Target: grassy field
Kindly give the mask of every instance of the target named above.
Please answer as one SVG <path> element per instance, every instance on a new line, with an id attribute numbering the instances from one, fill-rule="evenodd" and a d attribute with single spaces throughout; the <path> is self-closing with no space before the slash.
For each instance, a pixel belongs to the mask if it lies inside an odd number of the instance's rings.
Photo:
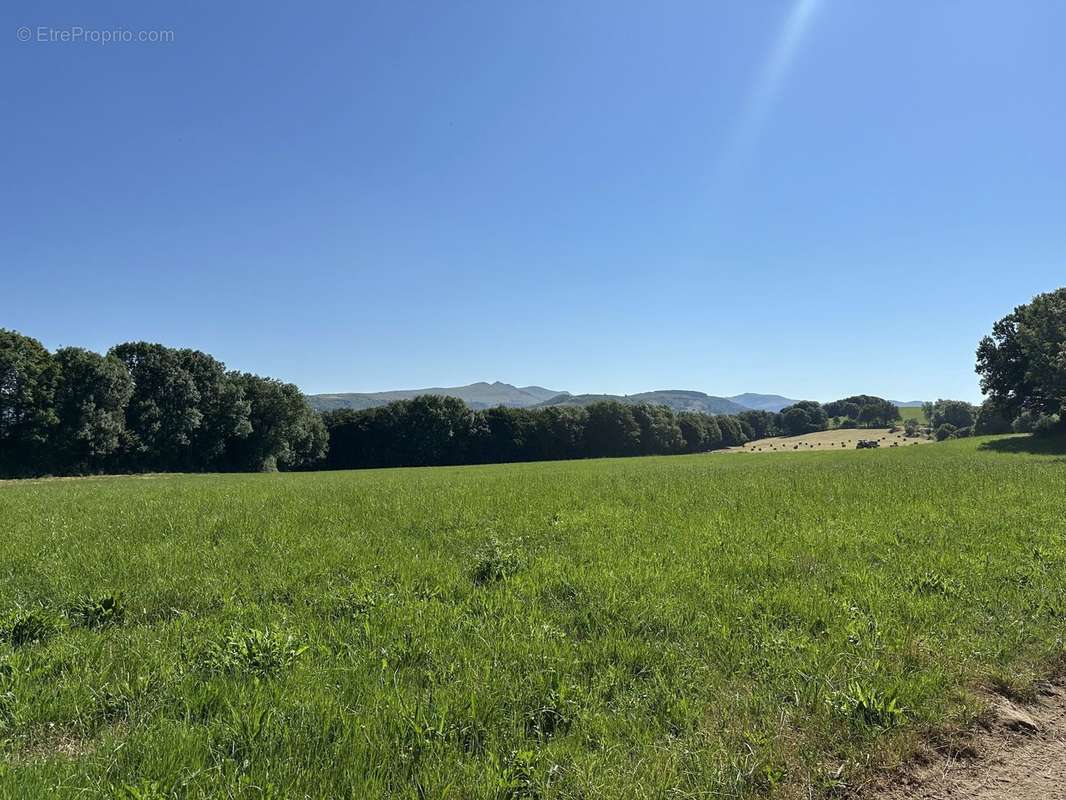
<path id="1" fill-rule="evenodd" d="M 761 453 L 766 454 L 793 451 L 829 452 L 844 449 L 855 449 L 859 440 L 866 439 L 879 441 L 879 447 L 906 447 L 929 444 L 934 440 L 924 437 L 907 438 L 902 429 L 894 433 L 888 428 L 833 428 L 801 435 L 773 437 L 752 441 L 740 446 L 729 448 L 727 452 L 734 453 Z"/>
<path id="2" fill-rule="evenodd" d="M 922 424 L 926 424 L 928 421 L 922 408 L 920 407 L 905 407 L 899 409 L 903 421 L 904 420 L 913 419 Z"/>
<path id="3" fill-rule="evenodd" d="M 0 484 L 0 741 L 0 797 L 663 798 L 830 796 L 904 755 L 929 731 L 966 723 L 978 709 L 971 690 L 982 685 L 1019 692 L 1064 661 L 1066 629 L 1066 464 L 1061 454 L 1032 452 L 1029 439 L 965 440 L 924 447 L 744 457 L 723 455 L 340 473 L 83 479 Z"/>

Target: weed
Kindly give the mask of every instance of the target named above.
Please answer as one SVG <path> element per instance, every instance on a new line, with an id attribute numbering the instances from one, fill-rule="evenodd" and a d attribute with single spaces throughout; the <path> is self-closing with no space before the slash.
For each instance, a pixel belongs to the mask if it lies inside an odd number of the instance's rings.
<path id="1" fill-rule="evenodd" d="M 476 585 L 480 585 L 503 580 L 515 574 L 520 569 L 521 561 L 518 551 L 507 546 L 494 536 L 474 553 L 472 573 L 472 580 Z"/>
<path id="2" fill-rule="evenodd" d="M 13 669 L 11 664 L 4 658 L 0 663 L 0 732 L 14 724 L 15 712 L 15 701 Z"/>
<path id="3" fill-rule="evenodd" d="M 527 735 L 542 739 L 549 738 L 557 734 L 566 732 L 571 727 L 573 703 L 565 686 L 549 691 L 540 704 L 526 713 L 525 720 L 525 731 Z"/>
<path id="4" fill-rule="evenodd" d="M 120 593 L 104 595 L 98 597 L 86 596 L 74 603 L 70 609 L 69 614 L 72 624 L 77 627 L 92 629 L 98 629 L 121 625 L 125 618 L 126 610 L 123 595 Z"/>
<path id="5" fill-rule="evenodd" d="M 511 751 L 506 758 L 501 760 L 494 754 L 490 754 L 490 762 L 495 768 L 497 775 L 495 783 L 495 797 L 501 800 L 538 800 L 541 796 L 536 774 L 537 760 L 537 753 L 531 750 Z"/>
<path id="6" fill-rule="evenodd" d="M 843 691 L 833 693 L 827 699 L 834 711 L 852 724 L 873 729 L 888 729 L 900 724 L 904 718 L 904 712 L 899 703 L 895 693 L 872 686 L 865 686 L 854 681 Z"/>
<path id="7" fill-rule="evenodd" d="M 249 675 L 259 678 L 274 678 L 294 663 L 309 647 L 301 643 L 292 635 L 284 636 L 267 628 L 237 630 L 220 640 L 209 644 L 200 654 L 199 664 L 206 672 Z"/>
<path id="8" fill-rule="evenodd" d="M 135 784 L 123 784 L 113 794 L 114 800 L 168 800 L 173 796 L 164 790 L 159 782 L 143 780 Z"/>
<path id="9" fill-rule="evenodd" d="M 928 570 L 911 578 L 909 585 L 912 591 L 920 595 L 936 595 L 953 596 L 959 593 L 961 587 L 957 581 L 934 570 Z"/>
<path id="10" fill-rule="evenodd" d="M 17 608 L 0 620 L 0 642 L 6 642 L 17 648 L 46 642 L 54 636 L 59 630 L 58 622 L 52 615 L 41 609 L 27 609 Z"/>

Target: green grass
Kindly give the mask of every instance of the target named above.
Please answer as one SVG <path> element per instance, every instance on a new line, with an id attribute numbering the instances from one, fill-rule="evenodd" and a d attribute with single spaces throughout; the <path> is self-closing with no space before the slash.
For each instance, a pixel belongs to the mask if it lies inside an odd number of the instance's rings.
<path id="1" fill-rule="evenodd" d="M 920 407 L 905 407 L 903 408 L 899 408 L 902 420 L 905 421 L 909 419 L 913 419 L 922 424 L 927 424 L 928 421 L 922 408 Z"/>
<path id="2" fill-rule="evenodd" d="M 1020 692 L 1063 662 L 1066 612 L 1066 465 L 1059 448 L 1035 454 L 1018 438 L 996 451 L 974 439 L 898 450 L 749 456 L 724 455 L 340 473 L 83 479 L 0 484 L 0 797 L 678 798 L 829 795 L 906 753 L 925 732 L 965 723 L 975 714 L 974 686 Z"/>

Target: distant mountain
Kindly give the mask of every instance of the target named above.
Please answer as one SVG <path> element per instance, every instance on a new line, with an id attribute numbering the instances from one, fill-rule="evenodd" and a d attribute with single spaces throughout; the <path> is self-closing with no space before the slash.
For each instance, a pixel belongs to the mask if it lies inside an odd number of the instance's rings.
<path id="1" fill-rule="evenodd" d="M 919 408 L 923 406 L 924 401 L 916 400 L 918 401 L 888 401 L 900 408 Z"/>
<path id="2" fill-rule="evenodd" d="M 777 412 L 800 401 L 778 395 L 768 394 L 744 393 L 727 398 L 727 399 L 747 409 Z"/>
<path id="3" fill-rule="evenodd" d="M 349 408 L 359 410 L 384 405 L 397 400 L 410 399 L 420 395 L 429 394 L 457 397 L 474 409 L 480 409 L 499 406 L 516 407 L 529 407 L 565 393 L 536 386 L 519 387 L 497 381 L 493 383 L 481 382 L 455 387 L 432 387 L 423 389 L 399 390 L 370 393 L 348 393 L 307 395 L 311 407 L 321 411 Z"/>
<path id="4" fill-rule="evenodd" d="M 519 408 L 558 406 L 563 405 L 582 406 L 601 401 L 615 401 L 631 404 L 644 403 L 664 405 L 676 411 L 693 411 L 715 414 L 735 414 L 748 410 L 778 411 L 797 402 L 793 399 L 773 394 L 744 393 L 729 397 L 712 396 L 699 391 L 683 390 L 660 390 L 627 395 L 593 394 L 574 395 L 568 392 L 553 390 L 538 386 L 518 387 L 498 381 L 492 383 L 479 382 L 463 386 L 388 391 L 369 393 L 345 393 L 308 395 L 308 401 L 314 409 L 324 411 L 345 408 L 362 410 L 426 394 L 444 395 L 459 398 L 474 410 L 501 406 Z M 920 407 L 923 401 L 891 402 L 902 408 Z"/>
<path id="5" fill-rule="evenodd" d="M 615 401 L 628 404 L 646 403 L 666 406 L 676 411 L 692 411 L 713 414 L 736 414 L 750 409 L 727 398 L 712 396 L 697 391 L 681 390 L 660 390 L 629 395 L 586 394 L 580 395 L 572 395 L 564 393 L 540 403 L 537 407 L 560 406 L 583 406 L 602 401 Z"/>

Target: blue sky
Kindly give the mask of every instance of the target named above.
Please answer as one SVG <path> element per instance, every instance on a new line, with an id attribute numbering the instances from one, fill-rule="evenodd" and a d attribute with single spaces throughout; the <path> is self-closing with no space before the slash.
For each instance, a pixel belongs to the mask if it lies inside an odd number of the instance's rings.
<path id="1" fill-rule="evenodd" d="M 0 324 L 37 337 L 50 347 L 75 344 L 102 350 L 119 341 L 144 339 L 207 350 L 234 368 L 290 379 L 308 392 L 357 391 L 498 380 L 581 392 L 692 388 L 718 395 L 757 390 L 825 400 L 861 391 L 899 399 L 980 396 L 972 366 L 977 339 L 1015 305 L 1066 283 L 1066 5 L 1056 0 L 885 3 L 865 0 L 477 3 L 9 2 L 0 10 L 0 78 L 5 109 L 0 135 Z M 79 25 L 85 31 L 174 31 L 171 43 L 48 41 Z"/>

